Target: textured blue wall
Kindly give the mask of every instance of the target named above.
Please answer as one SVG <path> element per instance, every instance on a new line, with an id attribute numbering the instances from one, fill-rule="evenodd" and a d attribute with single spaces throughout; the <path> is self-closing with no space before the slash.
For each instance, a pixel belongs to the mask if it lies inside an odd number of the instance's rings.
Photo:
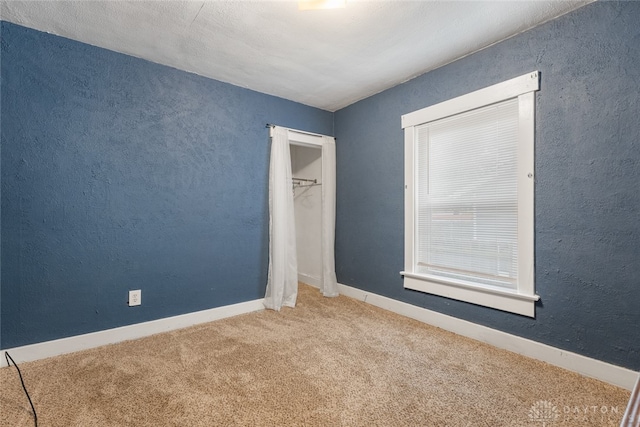
<path id="1" fill-rule="evenodd" d="M 264 295 L 267 271 L 268 204 L 267 191 L 269 136 L 264 124 L 271 123 L 332 135 L 334 118 L 331 113 L 190 74 L 153 63 L 3 22 L 1 75 L 2 155 L 1 291 L 2 349 L 260 298 Z M 128 289 L 142 289 L 142 306 L 131 308 L 126 305 Z"/>
<path id="2" fill-rule="evenodd" d="M 337 146 L 337 204 L 336 267 L 339 282 L 629 368 L 640 370 L 640 123 L 640 2 L 596 2 L 565 16 L 338 111 L 335 115 Z M 542 300 L 533 319 L 404 289 L 399 271 L 403 270 L 403 133 L 400 127 L 400 115 L 536 70 L 541 70 L 541 91 L 537 94 L 536 145 L 536 289 Z"/>

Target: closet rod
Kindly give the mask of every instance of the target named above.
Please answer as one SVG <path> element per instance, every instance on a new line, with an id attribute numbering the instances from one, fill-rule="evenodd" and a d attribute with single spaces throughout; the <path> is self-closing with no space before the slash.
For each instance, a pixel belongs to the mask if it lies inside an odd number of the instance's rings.
<path id="1" fill-rule="evenodd" d="M 295 181 L 301 181 L 308 182 L 317 183 L 317 179 L 309 179 L 297 178 L 293 177 L 292 180 Z"/>

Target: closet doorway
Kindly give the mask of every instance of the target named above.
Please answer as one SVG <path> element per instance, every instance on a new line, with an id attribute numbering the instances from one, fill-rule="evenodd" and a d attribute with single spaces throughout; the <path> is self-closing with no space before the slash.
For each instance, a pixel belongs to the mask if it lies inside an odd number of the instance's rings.
<path id="1" fill-rule="evenodd" d="M 335 271 L 334 247 L 335 237 L 335 138 L 276 126 L 269 126 L 271 145 L 269 179 L 269 271 L 264 305 L 268 308 L 278 310 L 283 306 L 295 307 L 298 281 L 318 287 L 324 296 L 331 297 L 338 295 Z"/>
<path id="2" fill-rule="evenodd" d="M 312 146 L 298 145 L 291 143 L 290 148 L 292 175 L 292 190 L 293 194 L 296 237 L 296 249 L 298 269 L 298 281 L 320 288 L 322 279 L 322 193 L 321 189 L 322 181 L 322 150 L 321 146 L 316 147 Z"/>

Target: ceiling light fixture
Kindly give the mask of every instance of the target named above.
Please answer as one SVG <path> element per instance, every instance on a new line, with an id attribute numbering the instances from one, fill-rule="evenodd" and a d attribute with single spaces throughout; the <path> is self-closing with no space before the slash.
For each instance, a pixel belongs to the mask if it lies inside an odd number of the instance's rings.
<path id="1" fill-rule="evenodd" d="M 327 9 L 344 8 L 346 5 L 346 0 L 298 0 L 298 6 L 299 10 L 312 10 Z"/>

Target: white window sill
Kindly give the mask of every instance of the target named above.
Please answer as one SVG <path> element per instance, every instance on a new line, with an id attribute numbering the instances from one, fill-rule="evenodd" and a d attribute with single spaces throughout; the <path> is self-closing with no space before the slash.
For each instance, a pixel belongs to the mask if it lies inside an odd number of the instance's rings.
<path id="1" fill-rule="evenodd" d="M 505 289 L 501 289 L 477 286 L 460 282 L 440 280 L 435 280 L 431 277 L 404 271 L 399 274 L 404 275 L 404 287 L 410 289 L 441 296 L 518 314 L 530 317 L 535 317 L 535 302 L 539 300 L 540 296 L 519 293 Z"/>

